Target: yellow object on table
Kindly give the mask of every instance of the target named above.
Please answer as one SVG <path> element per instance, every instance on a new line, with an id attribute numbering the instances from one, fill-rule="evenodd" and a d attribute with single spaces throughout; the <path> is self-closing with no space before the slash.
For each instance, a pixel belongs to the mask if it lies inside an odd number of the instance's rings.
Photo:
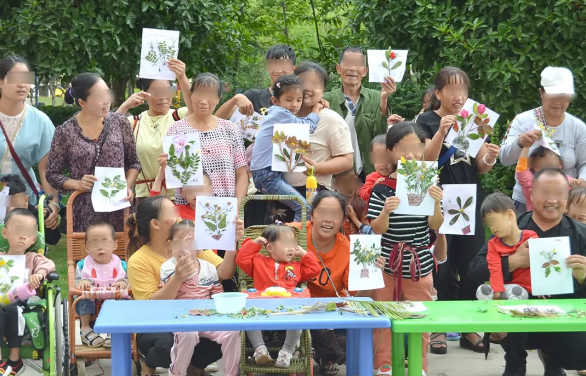
<path id="1" fill-rule="evenodd" d="M 288 292 L 285 288 L 279 287 L 270 287 L 266 289 L 265 290 L 265 291 L 261 293 L 261 296 L 274 296 L 291 297 L 291 293 Z"/>

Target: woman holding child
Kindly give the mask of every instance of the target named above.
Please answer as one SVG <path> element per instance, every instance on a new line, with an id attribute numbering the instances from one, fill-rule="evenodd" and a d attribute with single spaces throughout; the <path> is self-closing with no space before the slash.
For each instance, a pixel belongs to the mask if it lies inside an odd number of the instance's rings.
<path id="1" fill-rule="evenodd" d="M 319 119 L 316 129 L 310 136 L 311 149 L 312 153 L 305 160 L 309 168 L 313 168 L 313 172 L 317 178 L 319 190 L 332 188 L 332 176 L 353 168 L 353 150 L 348 126 L 343 118 L 335 112 L 324 107 L 319 113 Z M 322 101 L 325 88 L 329 80 L 327 72 L 318 64 L 311 62 L 303 62 L 295 69 L 295 74 L 300 80 L 303 90 L 303 102 L 296 116 L 301 117 L 307 116 L 315 105 Z M 305 196 L 306 175 L 302 173 L 284 173 L 284 180 Z"/>
<path id="2" fill-rule="evenodd" d="M 447 235 L 448 249 L 448 261 L 439 267 L 439 272 L 434 282 L 440 300 L 475 300 L 477 284 L 469 280 L 467 275 L 468 265 L 484 243 L 484 229 L 479 212 L 482 201 L 482 193 L 479 175 L 487 173 L 497 161 L 499 146 L 486 143 L 481 147 L 476 157 L 472 157 L 464 150 L 458 149 L 443 140 L 456 122 L 456 117 L 463 108 L 468 96 L 470 81 L 466 73 L 458 68 L 444 67 L 437 73 L 434 84 L 435 90 L 429 110 L 418 116 L 417 122 L 426 135 L 425 160 L 431 161 L 438 159 L 438 165 L 442 168 L 440 176 L 440 184 L 477 184 L 476 199 L 476 220 L 474 236 Z M 460 346 L 482 353 L 484 349 L 482 345 L 482 339 L 477 333 L 463 333 L 460 339 Z M 447 350 L 445 333 L 435 333 L 431 335 L 430 352 L 437 354 L 445 354 Z"/>
<path id="3" fill-rule="evenodd" d="M 170 240 L 171 229 L 180 218 L 177 209 L 171 200 L 161 196 L 156 196 L 145 199 L 138 205 L 136 214 L 128 218 L 129 236 L 131 240 L 129 244 L 129 251 L 132 255 L 128 262 L 128 275 L 134 298 L 138 300 L 167 300 L 176 298 L 184 282 L 192 276 L 196 263 L 195 259 L 188 257 L 181 257 L 176 263 L 173 274 L 160 289 L 161 277 L 161 267 L 172 256 L 170 252 Z M 168 368 L 171 363 L 170 353 L 174 342 L 172 333 L 149 333 L 137 335 L 137 342 L 139 350 L 145 357 L 142 375 L 154 375 L 156 367 Z M 191 363 L 195 368 L 203 370 L 209 364 L 221 357 L 220 346 L 205 338 L 200 338 L 200 344 L 195 347 Z M 219 279 L 231 278 L 235 270 L 235 264 L 233 259 L 223 261 L 211 251 L 201 251 L 196 254 L 199 259 L 211 263 L 216 269 Z M 237 219 L 236 234 L 237 241 L 243 234 L 243 222 Z"/>
<path id="4" fill-rule="evenodd" d="M 549 135 L 559 149 L 564 172 L 571 177 L 576 179 L 571 185 L 586 185 L 586 127 L 583 121 L 566 112 L 575 95 L 572 71 L 566 68 L 556 67 L 546 67 L 541 74 L 541 84 L 539 91 L 541 102 L 541 106 L 517 115 L 511 124 L 501 146 L 500 158 L 503 165 L 516 165 L 524 148 L 529 148 L 530 154 L 537 148 L 536 141 L 542 137 L 542 131 Z M 527 211 L 527 199 L 518 180 L 513 190 L 513 198 L 519 214 Z M 538 123 L 542 124 L 543 130 L 537 130 L 534 125 Z"/>
<path id="5" fill-rule="evenodd" d="M 94 175 L 96 167 L 109 167 L 124 168 L 128 190 L 126 200 L 132 201 L 134 194 L 132 189 L 140 170 L 140 164 L 136 152 L 136 147 L 131 126 L 123 115 L 109 112 L 113 98 L 112 94 L 102 77 L 94 73 L 81 73 L 73 79 L 66 99 L 71 103 L 76 102 L 82 110 L 56 129 L 51 147 L 47 169 L 47 181 L 54 187 L 60 190 L 80 191 L 84 193 L 77 198 L 74 203 L 75 222 L 74 220 L 74 232 L 84 232 L 89 224 L 99 220 L 111 223 L 117 232 L 123 231 L 123 216 L 121 211 L 106 213 L 95 213 L 91 200 L 91 191 L 97 179 Z M 65 175 L 66 168 L 70 174 Z"/>

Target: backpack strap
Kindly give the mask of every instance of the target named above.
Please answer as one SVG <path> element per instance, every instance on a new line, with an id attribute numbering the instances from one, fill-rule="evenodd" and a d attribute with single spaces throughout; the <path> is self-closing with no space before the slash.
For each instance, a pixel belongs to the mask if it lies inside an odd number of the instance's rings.
<path id="1" fill-rule="evenodd" d="M 134 121 L 133 127 L 133 131 L 135 130 L 140 119 L 138 115 L 133 115 Z"/>
<path id="2" fill-rule="evenodd" d="M 181 120 L 178 112 L 178 108 L 177 110 L 176 108 L 172 115 L 173 119 L 176 121 L 177 121 Z"/>

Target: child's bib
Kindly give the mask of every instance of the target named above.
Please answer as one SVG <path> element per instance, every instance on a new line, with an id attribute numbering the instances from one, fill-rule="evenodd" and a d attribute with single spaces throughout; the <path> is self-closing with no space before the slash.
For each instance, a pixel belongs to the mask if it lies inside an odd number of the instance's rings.
<path id="1" fill-rule="evenodd" d="M 126 277 L 126 273 L 123 268 L 120 258 L 113 254 L 109 263 L 107 264 L 98 264 L 91 256 L 87 256 L 84 260 L 83 268 L 81 274 L 83 279 L 92 280 L 95 287 L 111 287 L 116 282 Z"/>

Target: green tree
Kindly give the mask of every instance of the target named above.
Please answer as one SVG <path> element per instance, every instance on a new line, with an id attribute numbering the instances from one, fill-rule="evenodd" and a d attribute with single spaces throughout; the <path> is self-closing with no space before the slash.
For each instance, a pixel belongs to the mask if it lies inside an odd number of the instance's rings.
<path id="1" fill-rule="evenodd" d="M 235 59 L 236 52 L 249 50 L 250 33 L 238 21 L 240 3 L 227 0 L 214 1 L 210 0 L 147 0 L 143 1 L 123 0 L 25 0 L 21 2 L 13 1 L 0 6 L 0 12 L 3 16 L 0 22 L 0 32 L 5 42 L 0 47 L 0 54 L 17 53 L 27 56 L 40 76 L 46 81 L 52 76 L 67 82 L 73 75 L 85 70 L 101 73 L 115 92 L 117 105 L 125 99 L 127 83 L 134 80 L 139 70 L 142 28 L 177 30 L 181 32 L 179 58 L 187 64 L 189 74 L 206 71 L 223 74 Z"/>

